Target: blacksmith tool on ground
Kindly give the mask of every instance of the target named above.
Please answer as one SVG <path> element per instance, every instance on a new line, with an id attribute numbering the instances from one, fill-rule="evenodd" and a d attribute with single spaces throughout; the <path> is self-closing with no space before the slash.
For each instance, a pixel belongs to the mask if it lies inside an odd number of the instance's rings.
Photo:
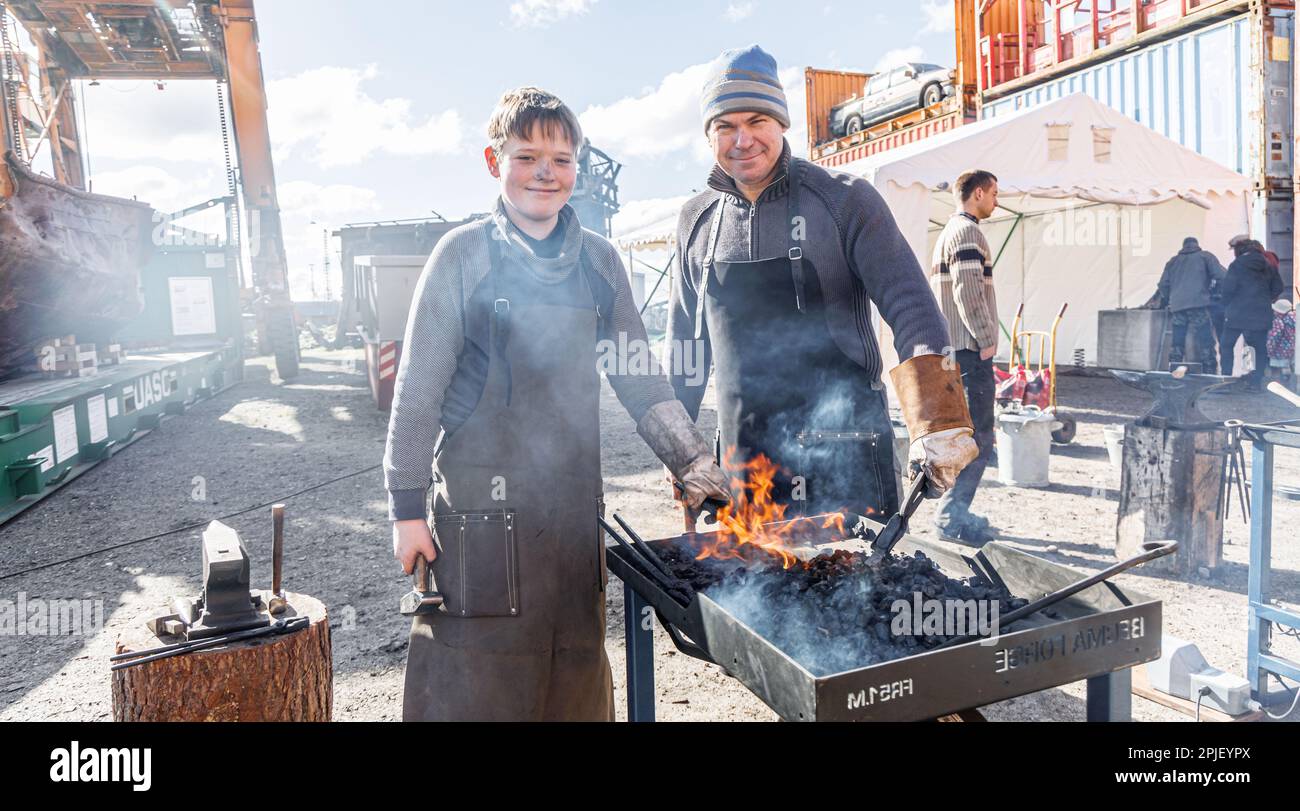
<path id="1" fill-rule="evenodd" d="M 1131 386 L 1148 391 L 1156 399 L 1150 410 L 1136 421 L 1138 425 L 1160 428 L 1202 428 L 1216 425 L 1196 408 L 1197 399 L 1208 391 L 1238 383 L 1238 378 L 1215 375 L 1185 374 L 1178 375 L 1170 372 L 1112 370 L 1112 374 L 1121 381 Z"/>
<path id="2" fill-rule="evenodd" d="M 998 618 L 998 632 L 1000 633 L 1016 621 L 1060 602 L 1075 594 L 1136 566 L 1176 552 L 1180 544 L 1173 540 L 1146 542 L 1142 544 L 1143 552 L 1137 555 L 1115 564 L 1089 577 L 1046 595 Z M 978 639 L 980 635 L 967 635 L 950 639 L 938 646 L 936 650 L 951 647 Z"/>
<path id="3" fill-rule="evenodd" d="M 928 474 L 922 470 L 918 470 L 898 512 L 891 516 L 884 526 L 876 535 L 871 544 L 872 552 L 870 558 L 870 563 L 877 563 L 890 555 L 893 548 L 906 533 L 910 519 L 923 500 L 930 482 Z"/>
<path id="4" fill-rule="evenodd" d="M 112 672 L 158 660 L 231 643 L 273 634 L 278 635 L 297 631 L 308 626 L 311 618 L 303 615 L 296 617 L 279 619 L 266 626 L 247 629 L 219 636 L 194 639 L 144 650 L 121 653 L 110 657 L 110 661 L 117 662 L 111 666 Z"/>
<path id="5" fill-rule="evenodd" d="M 439 611 L 444 601 L 443 595 L 433 590 L 431 582 L 431 573 L 427 562 L 423 555 L 417 555 L 413 575 L 413 589 L 402 597 L 400 603 L 400 613 L 407 616 L 413 616 L 431 614 Z"/>

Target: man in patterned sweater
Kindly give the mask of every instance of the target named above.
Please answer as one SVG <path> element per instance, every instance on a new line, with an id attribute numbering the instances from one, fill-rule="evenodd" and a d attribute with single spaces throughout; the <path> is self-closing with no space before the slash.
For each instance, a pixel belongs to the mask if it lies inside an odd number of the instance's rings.
<path id="1" fill-rule="evenodd" d="M 929 282 L 949 325 L 949 341 L 960 369 L 979 448 L 978 458 L 963 470 L 940 502 L 935 524 L 943 538 L 979 545 L 993 537 L 987 520 L 970 512 L 970 506 L 993 449 L 995 387 L 992 364 L 998 343 L 998 318 L 992 271 L 993 258 L 978 223 L 990 217 L 998 206 L 998 179 L 988 171 L 978 170 L 962 173 L 953 188 L 959 208 L 943 229 L 935 247 Z"/>

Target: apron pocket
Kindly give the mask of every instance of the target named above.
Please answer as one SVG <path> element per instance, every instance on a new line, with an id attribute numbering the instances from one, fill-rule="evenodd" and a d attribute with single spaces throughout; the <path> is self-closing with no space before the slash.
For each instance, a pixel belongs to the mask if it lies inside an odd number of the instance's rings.
<path id="1" fill-rule="evenodd" d="M 518 552 L 513 511 L 495 510 L 479 512 L 452 512 L 436 515 L 434 521 L 438 556 L 432 566 L 436 589 L 444 596 L 443 612 L 460 617 L 508 617 L 520 614 Z"/>
<path id="2" fill-rule="evenodd" d="M 809 488 L 809 499 L 819 511 L 847 510 L 865 514 L 868 508 L 873 511 L 888 513 L 890 505 L 897 503 L 892 461 L 892 446 L 885 444 L 881 434 L 864 431 L 807 431 L 797 434 L 796 439 L 802 449 L 807 467 L 814 473 Z"/>

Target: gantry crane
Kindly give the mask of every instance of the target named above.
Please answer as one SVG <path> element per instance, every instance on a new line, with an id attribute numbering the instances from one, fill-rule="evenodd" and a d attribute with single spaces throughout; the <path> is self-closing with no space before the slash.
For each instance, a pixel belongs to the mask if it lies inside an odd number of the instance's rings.
<path id="1" fill-rule="evenodd" d="M 267 98 L 260 57 L 254 0 L 9 0 L 0 4 L 3 15 L 4 102 L 0 109 L 8 160 L 0 169 L 0 198 L 12 195 L 11 163 L 27 164 L 47 142 L 56 182 L 72 189 L 87 191 L 83 147 L 75 113 L 73 80 L 216 80 L 227 151 L 233 136 L 237 165 L 228 165 L 229 192 L 244 202 L 244 221 L 252 227 L 237 230 L 253 240 L 248 245 L 260 345 L 274 354 L 279 375 L 285 380 L 297 375 L 299 361 L 297 332 L 289 295 L 287 270 L 267 117 Z M 20 21 L 39 51 L 40 88 L 27 89 L 27 100 L 18 89 L 31 74 L 11 41 L 8 14 Z M 225 132 L 228 96 L 230 131 Z M 37 92 L 43 104 L 30 103 Z"/>

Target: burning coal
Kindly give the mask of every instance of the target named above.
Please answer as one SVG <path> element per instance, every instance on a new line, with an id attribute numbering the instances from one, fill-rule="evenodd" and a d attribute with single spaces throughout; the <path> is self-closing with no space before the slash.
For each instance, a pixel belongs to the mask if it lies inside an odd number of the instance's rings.
<path id="1" fill-rule="evenodd" d="M 925 652 L 957 634 L 951 629 L 897 622 L 897 605 L 985 605 L 995 617 L 1027 603 L 988 581 L 951 579 L 925 554 L 893 555 L 874 562 L 866 552 L 839 549 L 817 553 L 816 544 L 866 538 L 866 527 L 845 530 L 846 513 L 785 519 L 787 507 L 773 500 L 773 480 L 780 469 L 763 455 L 743 464 L 728 463 L 739 474 L 732 479 L 733 504 L 718 511 L 718 532 L 705 536 L 685 536 L 664 555 L 673 574 L 710 598 L 818 677 Z"/>

